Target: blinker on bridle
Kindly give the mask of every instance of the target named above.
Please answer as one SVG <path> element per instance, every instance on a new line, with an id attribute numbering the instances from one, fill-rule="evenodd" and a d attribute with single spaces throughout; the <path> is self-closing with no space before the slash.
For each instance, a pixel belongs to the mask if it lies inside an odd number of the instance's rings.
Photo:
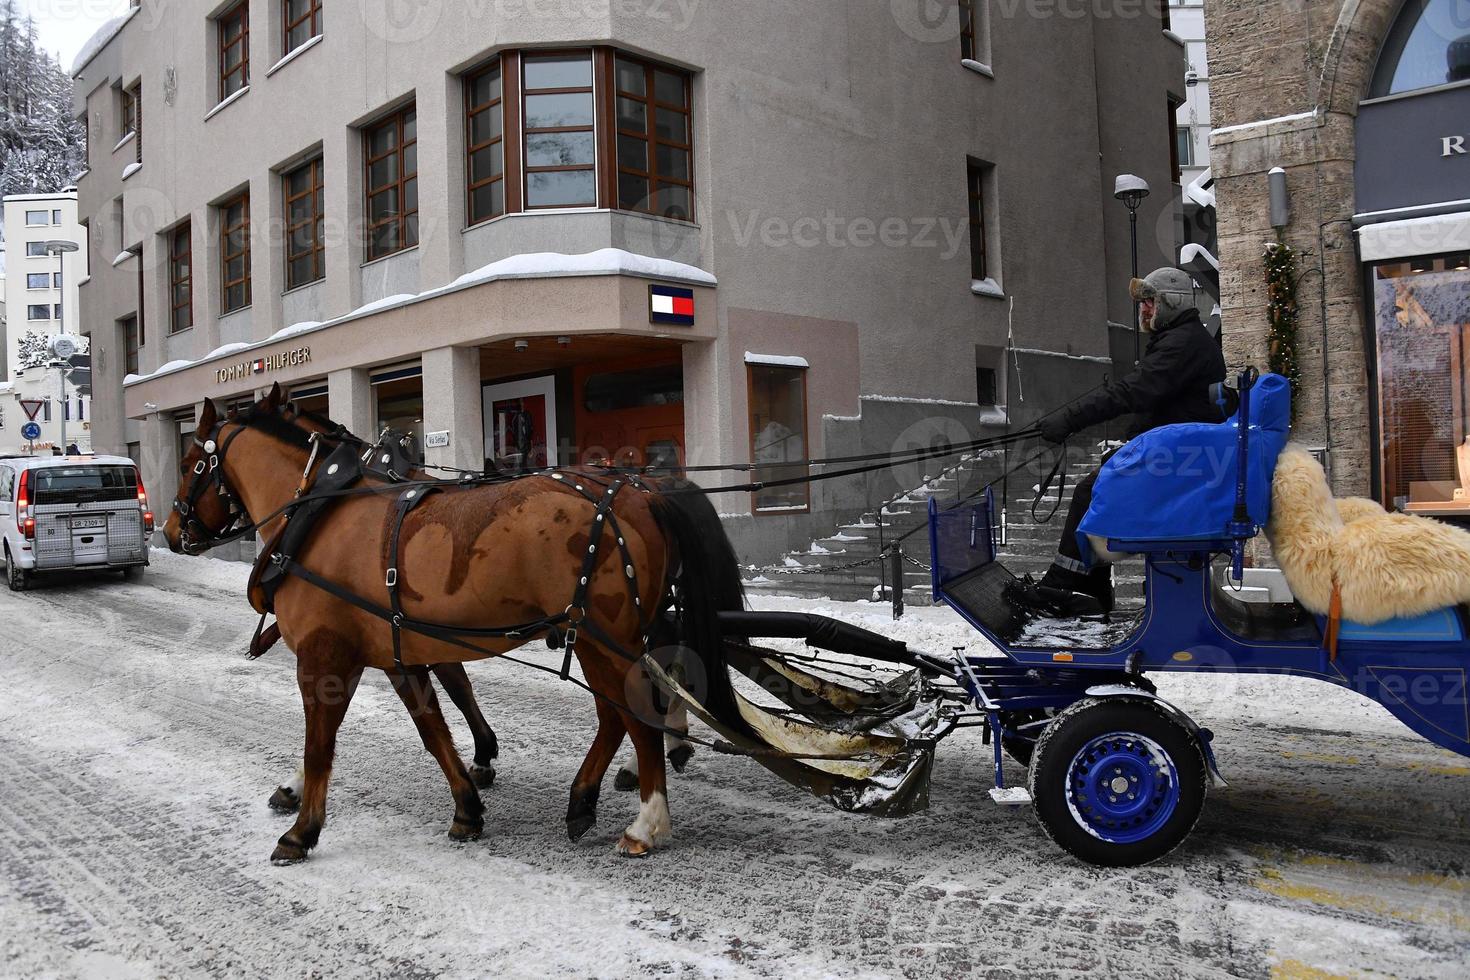
<path id="1" fill-rule="evenodd" d="M 228 420 L 216 423 L 209 437 L 203 441 L 196 435 L 193 441 L 206 455 L 198 460 L 191 471 L 191 481 L 185 494 L 173 501 L 173 509 L 180 517 L 180 547 L 185 554 L 194 555 L 200 554 L 221 543 L 244 535 L 253 529 L 243 504 L 224 480 L 221 462 L 231 443 L 245 429 L 243 425 L 229 434 L 220 445 L 218 438 Z M 217 530 L 207 526 L 198 516 L 198 503 L 211 486 L 227 500 L 231 519 L 226 526 Z"/>

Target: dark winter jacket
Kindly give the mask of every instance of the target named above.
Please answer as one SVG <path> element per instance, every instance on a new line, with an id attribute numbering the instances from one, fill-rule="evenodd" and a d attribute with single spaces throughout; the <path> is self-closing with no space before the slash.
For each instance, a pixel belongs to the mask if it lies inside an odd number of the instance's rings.
<path id="1" fill-rule="evenodd" d="M 1187 310 L 1167 325 L 1150 333 L 1141 361 L 1131 373 L 1081 398 L 1065 410 L 1066 429 L 1072 433 L 1131 413 L 1140 416 L 1130 435 L 1135 435 L 1159 426 L 1187 422 L 1220 422 L 1233 413 L 1233 406 L 1222 407 L 1216 400 L 1211 387 L 1225 380 L 1226 367 L 1221 350 L 1195 310 Z"/>

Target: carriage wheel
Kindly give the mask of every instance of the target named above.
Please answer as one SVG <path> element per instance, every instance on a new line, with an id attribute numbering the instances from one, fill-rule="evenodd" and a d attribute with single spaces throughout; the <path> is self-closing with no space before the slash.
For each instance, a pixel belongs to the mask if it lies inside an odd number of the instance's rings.
<path id="1" fill-rule="evenodd" d="M 1060 713 L 1037 742 L 1030 773 L 1030 788 L 1038 818 L 1055 843 L 1081 860 L 1103 866 L 1134 866 L 1157 860 L 1175 849 L 1192 830 L 1202 810 L 1207 786 L 1207 767 L 1195 734 L 1152 701 L 1140 698 L 1116 697 L 1104 699 L 1085 698 Z"/>

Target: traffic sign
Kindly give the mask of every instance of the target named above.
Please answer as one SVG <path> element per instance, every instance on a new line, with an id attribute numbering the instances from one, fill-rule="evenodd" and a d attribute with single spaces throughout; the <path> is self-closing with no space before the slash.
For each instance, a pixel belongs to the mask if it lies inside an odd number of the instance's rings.
<path id="1" fill-rule="evenodd" d="M 21 407 L 29 419 L 34 421 L 46 402 L 39 400 L 30 400 L 22 399 L 20 402 Z"/>
<path id="2" fill-rule="evenodd" d="M 35 422 L 28 422 L 22 427 L 21 432 L 22 437 L 29 441 L 33 441 L 39 438 L 42 432 L 41 426 Z"/>

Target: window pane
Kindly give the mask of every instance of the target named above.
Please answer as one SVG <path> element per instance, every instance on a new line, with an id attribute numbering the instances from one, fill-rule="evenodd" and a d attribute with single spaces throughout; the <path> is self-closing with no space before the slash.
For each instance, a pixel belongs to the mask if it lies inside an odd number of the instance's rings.
<path id="1" fill-rule="evenodd" d="M 187 307 L 181 307 L 174 310 L 172 314 L 172 330 L 175 332 L 188 328 L 191 324 L 190 312 Z"/>
<path id="2" fill-rule="evenodd" d="M 540 129 L 591 126 L 593 122 L 593 99 L 591 93 L 527 96 L 526 101 L 526 129 Z"/>
<path id="3" fill-rule="evenodd" d="M 186 283 L 179 283 L 174 286 L 172 290 L 172 306 L 179 306 L 189 301 L 190 297 L 189 285 Z"/>
<path id="4" fill-rule="evenodd" d="M 415 214 L 405 218 L 403 236 L 404 246 L 409 247 L 418 244 L 418 216 Z"/>
<path id="5" fill-rule="evenodd" d="M 688 118 L 686 114 L 670 110 L 659 108 L 656 112 L 656 123 L 655 130 L 658 138 L 681 143 L 688 143 Z"/>
<path id="6" fill-rule="evenodd" d="M 289 264 L 288 273 L 288 286 L 293 288 L 311 281 L 313 277 L 312 273 L 313 265 L 311 255 L 305 255 L 292 260 Z"/>
<path id="7" fill-rule="evenodd" d="M 646 95 L 646 73 L 643 65 L 619 59 L 617 63 L 617 88 L 622 91 L 642 97 Z"/>
<path id="8" fill-rule="evenodd" d="M 369 169 L 369 181 L 370 189 L 380 188 L 389 184 L 396 182 L 398 175 L 398 159 L 397 154 L 392 154 L 372 164 Z"/>
<path id="9" fill-rule="evenodd" d="M 417 183 L 416 179 L 410 179 L 404 183 L 404 212 L 414 212 L 418 210 L 418 206 Z"/>
<path id="10" fill-rule="evenodd" d="M 619 207 L 628 210 L 637 210 L 644 211 L 651 210 L 651 203 L 649 199 L 649 182 L 647 178 L 624 173 L 619 175 Z"/>
<path id="11" fill-rule="evenodd" d="M 502 110 L 497 107 L 482 111 L 471 118 L 470 134 L 471 145 L 478 145 L 500 137 L 503 131 L 502 118 Z"/>
<path id="12" fill-rule="evenodd" d="M 397 216 L 399 209 L 397 188 L 393 187 L 373 195 L 369 198 L 368 219 L 370 223 L 376 223 L 381 220 Z"/>
<path id="13" fill-rule="evenodd" d="M 536 173 L 529 174 L 527 179 L 528 195 L 528 205 L 533 206 L 572 206 L 591 205 L 595 203 L 595 180 L 593 171 L 575 171 L 571 172 Z"/>
<path id="14" fill-rule="evenodd" d="M 648 172 L 648 162 L 647 141 L 634 137 L 619 135 L 617 142 L 618 150 L 618 163 L 621 168 Z"/>
<path id="15" fill-rule="evenodd" d="M 371 235 L 369 256 L 374 257 L 383 255 L 399 249 L 398 222 L 391 222 L 376 229 Z"/>
<path id="16" fill-rule="evenodd" d="M 37 289 L 44 288 L 48 288 L 50 281 L 50 277 L 45 273 L 33 273 L 27 275 L 27 288 Z"/>
<path id="17" fill-rule="evenodd" d="M 527 90 L 554 88 L 592 87 L 592 69 L 590 55 L 569 56 L 534 56 L 525 58 L 525 86 Z"/>
<path id="18" fill-rule="evenodd" d="M 500 68 L 497 66 L 471 80 L 470 87 L 470 107 L 477 107 L 501 98 L 502 92 Z"/>
<path id="19" fill-rule="evenodd" d="M 631 99 L 621 97 L 617 98 L 617 124 L 620 129 L 643 133 L 647 132 L 647 109 L 644 103 Z"/>
<path id="20" fill-rule="evenodd" d="M 369 156 L 376 157 L 382 155 L 394 147 L 397 137 L 397 130 L 396 123 L 391 121 L 370 131 L 369 138 Z"/>
<path id="21" fill-rule="evenodd" d="M 659 176 L 683 180 L 689 180 L 689 153 L 685 150 L 661 144 L 656 147 L 656 154 Z"/>
<path id="22" fill-rule="evenodd" d="M 288 221 L 293 224 L 308 220 L 312 213 L 312 196 L 306 196 L 291 202 L 288 206 Z"/>
<path id="23" fill-rule="evenodd" d="M 287 41 L 287 52 L 294 50 L 303 44 L 313 36 L 312 24 L 310 20 L 306 20 L 290 30 Z"/>
<path id="24" fill-rule="evenodd" d="M 410 110 L 403 117 L 403 139 L 405 143 L 416 140 L 416 111 Z"/>
<path id="25" fill-rule="evenodd" d="M 754 479 L 758 482 L 774 481 L 806 475 L 806 467 L 776 464 L 795 462 L 806 458 L 806 431 L 804 385 L 804 372 L 798 369 L 750 365 L 750 431 L 752 435 L 752 460 L 756 465 Z M 769 489 L 756 494 L 755 502 L 757 510 L 806 508 L 807 488 L 799 485 Z"/>
<path id="26" fill-rule="evenodd" d="M 678 185 L 660 184 L 654 209 L 656 213 L 672 218 L 683 220 L 689 220 L 693 213 L 691 195 L 688 188 Z"/>
<path id="27" fill-rule="evenodd" d="M 503 157 L 501 144 L 496 144 L 474 152 L 470 159 L 470 179 L 472 183 L 478 183 L 484 180 L 499 176 L 503 173 Z"/>
<path id="28" fill-rule="evenodd" d="M 593 164 L 595 156 L 594 138 L 591 132 L 581 133 L 533 134 L 526 136 L 526 151 L 527 165 L 531 167 L 544 167 L 589 165 Z"/>
<path id="29" fill-rule="evenodd" d="M 226 282 L 231 282 L 243 279 L 245 272 L 245 261 L 243 256 L 236 256 L 225 261 L 224 268 L 224 278 Z"/>
<path id="30" fill-rule="evenodd" d="M 501 215 L 504 211 L 503 191 L 504 181 L 497 182 L 478 188 L 472 192 L 471 197 L 472 221 L 480 221 Z"/>
<path id="31" fill-rule="evenodd" d="M 287 178 L 288 194 L 294 196 L 303 194 L 310 189 L 312 181 L 312 166 L 307 166 L 292 172 Z"/>
<path id="32" fill-rule="evenodd" d="M 403 158 L 403 171 L 405 176 L 415 174 L 417 170 L 417 149 L 416 144 L 405 147 L 402 152 Z"/>
<path id="33" fill-rule="evenodd" d="M 655 70 L 655 96 L 657 101 L 668 104 L 683 107 L 687 106 L 685 81 L 682 76 L 662 70 Z"/>

